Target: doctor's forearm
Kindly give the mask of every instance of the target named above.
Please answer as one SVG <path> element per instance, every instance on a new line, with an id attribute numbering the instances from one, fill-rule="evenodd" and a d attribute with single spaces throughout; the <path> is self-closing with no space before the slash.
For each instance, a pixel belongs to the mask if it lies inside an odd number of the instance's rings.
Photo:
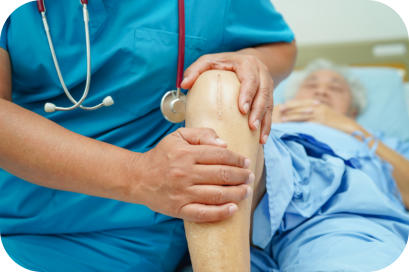
<path id="1" fill-rule="evenodd" d="M 0 167 L 21 178 L 35 184 L 56 189 L 77 192 L 96 196 L 124 200 L 126 193 L 126 181 L 128 177 L 124 176 L 129 172 L 126 165 L 130 157 L 138 154 L 76 134 L 50 121 L 15 104 L 0 98 L 0 122 L 1 126 L 0 137 Z"/>
<path id="2" fill-rule="evenodd" d="M 261 45 L 256 47 L 251 48 L 247 48 L 239 51 L 239 53 L 242 53 L 255 56 L 267 66 L 274 81 L 275 87 L 284 79 L 289 75 L 293 68 L 295 63 L 297 51 L 296 44 L 294 40 L 293 42 L 289 43 L 277 43 Z"/>

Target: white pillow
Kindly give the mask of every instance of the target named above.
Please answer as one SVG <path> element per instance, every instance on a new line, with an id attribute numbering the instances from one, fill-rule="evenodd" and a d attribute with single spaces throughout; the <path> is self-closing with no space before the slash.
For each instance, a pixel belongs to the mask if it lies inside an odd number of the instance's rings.
<path id="1" fill-rule="evenodd" d="M 392 136 L 397 137 L 403 140 L 409 140 L 409 125 L 408 100 L 405 93 L 405 88 L 401 76 L 401 72 L 397 69 L 391 68 L 364 67 L 360 68 L 351 68 L 353 74 L 358 77 L 367 90 L 367 107 L 361 115 L 356 120 L 369 130 L 383 132 L 388 136 Z M 284 98 L 283 93 L 287 80 L 284 80 L 274 92 L 275 104 L 284 103 Z M 295 75 L 297 72 L 293 72 Z"/>

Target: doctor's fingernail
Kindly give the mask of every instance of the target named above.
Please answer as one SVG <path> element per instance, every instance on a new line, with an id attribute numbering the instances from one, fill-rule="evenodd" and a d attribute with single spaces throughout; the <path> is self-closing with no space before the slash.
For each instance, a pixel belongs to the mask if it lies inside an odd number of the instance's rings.
<path id="1" fill-rule="evenodd" d="M 246 190 L 246 192 L 245 199 L 246 199 L 251 196 L 252 192 L 252 189 L 249 185 Z"/>
<path id="2" fill-rule="evenodd" d="M 249 106 L 250 108 L 249 103 L 245 103 L 247 104 L 244 104 L 243 108 L 245 113 L 247 114 L 249 110 Z"/>
<path id="3" fill-rule="evenodd" d="M 254 182 L 255 178 L 255 177 L 254 173 L 251 172 L 246 182 L 246 184 L 252 184 Z"/>
<path id="4" fill-rule="evenodd" d="M 320 104 L 320 101 L 319 100 L 315 100 L 312 102 L 316 105 Z"/>
<path id="5" fill-rule="evenodd" d="M 257 121 L 253 122 L 254 127 L 257 129 L 259 129 L 260 123 L 260 121 L 259 120 L 255 120 Z"/>
<path id="6" fill-rule="evenodd" d="M 238 207 L 235 205 L 230 205 L 228 209 L 230 215 L 231 215 L 235 212 L 237 211 Z"/>
<path id="7" fill-rule="evenodd" d="M 181 85 L 182 85 L 188 81 L 188 77 L 187 77 L 183 78 L 183 79 L 181 83 Z"/>
<path id="8" fill-rule="evenodd" d="M 221 138 L 218 138 L 214 141 L 219 145 L 227 145 L 225 141 L 224 142 Z"/>
<path id="9" fill-rule="evenodd" d="M 269 135 L 264 135 L 262 139 L 264 145 L 267 141 L 268 137 L 268 136 Z"/>
<path id="10" fill-rule="evenodd" d="M 250 167 L 250 163 L 251 163 L 250 159 L 246 158 L 244 161 L 244 168 L 247 169 Z"/>

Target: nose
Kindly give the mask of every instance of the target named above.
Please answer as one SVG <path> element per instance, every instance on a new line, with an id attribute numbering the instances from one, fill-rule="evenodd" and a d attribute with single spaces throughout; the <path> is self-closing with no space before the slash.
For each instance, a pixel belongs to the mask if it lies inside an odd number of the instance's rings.
<path id="1" fill-rule="evenodd" d="M 317 97 L 326 97 L 328 95 L 327 88 L 324 86 L 321 86 L 317 87 L 314 91 L 314 95 Z"/>

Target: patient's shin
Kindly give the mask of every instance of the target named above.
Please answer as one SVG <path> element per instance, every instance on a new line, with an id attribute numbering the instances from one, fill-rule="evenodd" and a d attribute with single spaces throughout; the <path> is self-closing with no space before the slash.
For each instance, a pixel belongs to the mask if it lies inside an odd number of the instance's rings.
<path id="1" fill-rule="evenodd" d="M 228 149 L 248 157 L 251 161 L 250 169 L 255 173 L 256 169 L 257 154 L 259 149 L 259 131 L 250 131 L 248 123 L 248 116 L 240 114 L 238 107 L 238 99 L 240 84 L 234 72 L 213 70 L 202 74 L 188 93 L 186 115 L 186 127 L 202 127 L 213 128 L 221 139 L 227 142 Z M 239 210 L 230 218 L 224 221 L 215 223 L 194 223 L 185 221 L 186 234 L 193 266 L 195 272 L 250 271 L 249 238 L 251 203 L 251 197 L 239 203 Z M 256 172 L 256 181 L 258 176 Z"/>

